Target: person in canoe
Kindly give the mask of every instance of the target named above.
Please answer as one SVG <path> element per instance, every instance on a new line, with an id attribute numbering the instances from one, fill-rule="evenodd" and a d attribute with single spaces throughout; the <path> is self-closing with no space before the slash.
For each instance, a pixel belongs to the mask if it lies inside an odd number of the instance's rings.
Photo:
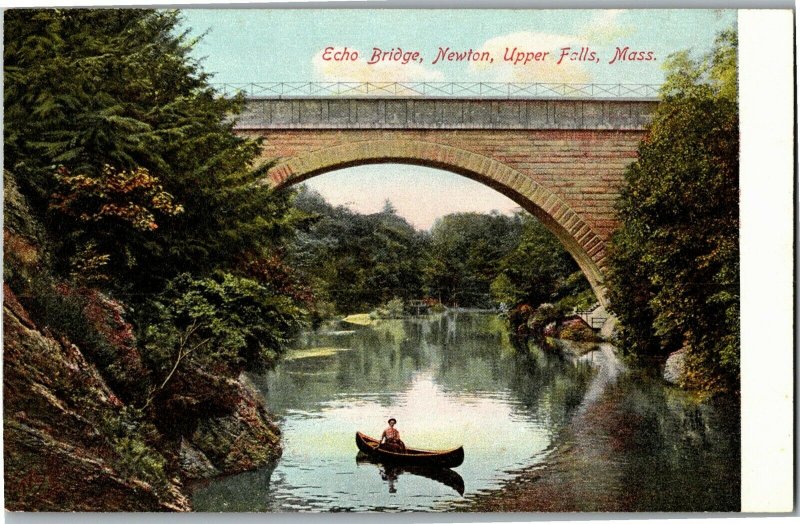
<path id="1" fill-rule="evenodd" d="M 406 446 L 400 438 L 400 435 L 398 430 L 394 428 L 396 421 L 395 417 L 388 420 L 389 427 L 385 429 L 381 435 L 380 444 L 380 448 L 389 451 L 400 453 L 405 452 Z"/>

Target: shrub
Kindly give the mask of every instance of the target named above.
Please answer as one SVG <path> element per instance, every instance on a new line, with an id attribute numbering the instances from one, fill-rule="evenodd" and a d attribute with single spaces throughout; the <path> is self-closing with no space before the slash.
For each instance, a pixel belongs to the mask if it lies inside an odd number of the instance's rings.
<path id="1" fill-rule="evenodd" d="M 164 378 L 164 385 L 179 366 L 193 365 L 213 369 L 226 370 L 235 375 L 239 370 L 258 371 L 272 367 L 286 348 L 293 332 L 303 325 L 304 313 L 290 298 L 277 294 L 254 280 L 225 273 L 218 273 L 212 278 L 195 279 L 190 275 L 184 274 L 173 280 L 157 302 L 155 309 L 156 313 L 146 332 L 147 357 Z"/>
<path id="2" fill-rule="evenodd" d="M 132 408 L 124 408 L 118 413 L 106 416 L 103 421 L 103 428 L 117 456 L 114 466 L 123 475 L 140 479 L 152 485 L 157 492 L 167 490 L 170 484 L 167 473 L 167 462 L 164 457 L 145 441 L 151 439 L 158 439 L 157 431 L 153 425 L 144 421 L 142 412 Z"/>
<path id="3" fill-rule="evenodd" d="M 581 342 L 593 342 L 599 339 L 591 328 L 580 322 L 575 321 L 573 322 L 569 322 L 559 330 L 558 336 L 563 339 Z"/>

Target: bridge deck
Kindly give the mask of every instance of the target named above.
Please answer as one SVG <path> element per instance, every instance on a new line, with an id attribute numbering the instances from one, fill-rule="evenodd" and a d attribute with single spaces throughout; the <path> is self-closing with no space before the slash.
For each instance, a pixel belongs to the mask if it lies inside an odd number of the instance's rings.
<path id="1" fill-rule="evenodd" d="M 295 98 L 248 98 L 244 112 L 236 118 L 236 128 L 242 130 L 275 129 L 514 129 L 625 130 L 644 130 L 649 123 L 657 101 L 649 99 L 596 99 L 574 100 L 552 99 L 520 99 L 386 98 L 299 97 Z"/>

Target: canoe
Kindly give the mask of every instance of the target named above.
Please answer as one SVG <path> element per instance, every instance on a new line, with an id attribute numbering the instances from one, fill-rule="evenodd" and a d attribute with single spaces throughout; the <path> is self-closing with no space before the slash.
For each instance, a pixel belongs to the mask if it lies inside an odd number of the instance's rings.
<path id="1" fill-rule="evenodd" d="M 434 466 L 428 466 L 388 464 L 384 464 L 378 459 L 359 450 L 356 457 L 356 461 L 357 465 L 373 464 L 381 468 L 381 477 L 385 480 L 392 477 L 396 480 L 400 476 L 404 474 L 408 474 L 422 477 L 433 480 L 454 490 L 460 495 L 463 496 L 465 489 L 464 479 L 457 472 L 452 469 Z"/>
<path id="2" fill-rule="evenodd" d="M 377 460 L 388 463 L 402 465 L 413 465 L 446 468 L 452 468 L 461 465 L 464 459 L 463 447 L 446 450 L 426 450 L 409 448 L 403 453 L 393 452 L 379 448 L 379 440 L 370 437 L 360 432 L 356 432 L 356 444 L 358 449 Z"/>

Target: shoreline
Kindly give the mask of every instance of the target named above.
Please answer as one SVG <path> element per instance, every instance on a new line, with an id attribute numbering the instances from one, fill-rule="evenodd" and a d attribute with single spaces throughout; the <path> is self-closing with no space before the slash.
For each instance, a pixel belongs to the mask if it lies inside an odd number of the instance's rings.
<path id="1" fill-rule="evenodd" d="M 684 472 L 702 480 L 702 472 L 685 471 L 679 467 L 664 473 L 664 478 L 648 476 L 659 470 L 659 458 L 648 455 L 647 439 L 653 438 L 653 418 L 631 413 L 631 404 L 645 397 L 647 384 L 643 385 L 637 372 L 628 370 L 617 357 L 612 344 L 602 343 L 598 353 L 604 355 L 596 374 L 571 420 L 557 435 L 553 445 L 543 462 L 520 469 L 515 476 L 496 489 L 470 495 L 455 510 L 465 512 L 620 512 L 643 511 L 739 511 L 739 475 L 726 472 L 710 472 L 706 482 L 725 496 L 722 501 L 687 489 L 683 499 L 671 490 Z M 719 416 L 704 410 L 705 403 L 690 399 L 692 394 L 665 384 L 656 384 L 665 388 L 664 408 L 659 405 L 653 410 L 662 411 L 668 424 L 674 422 L 672 418 L 689 418 L 682 445 L 704 458 L 705 447 L 712 447 L 711 453 L 718 452 L 717 448 L 738 450 L 738 437 L 713 434 L 704 429 L 706 418 Z M 701 420 L 693 421 L 684 414 L 699 411 Z M 630 488 L 630 476 L 642 478 L 635 488 Z M 730 461 L 739 461 L 735 452 L 730 454 Z M 713 465 L 697 464 L 713 470 Z"/>

